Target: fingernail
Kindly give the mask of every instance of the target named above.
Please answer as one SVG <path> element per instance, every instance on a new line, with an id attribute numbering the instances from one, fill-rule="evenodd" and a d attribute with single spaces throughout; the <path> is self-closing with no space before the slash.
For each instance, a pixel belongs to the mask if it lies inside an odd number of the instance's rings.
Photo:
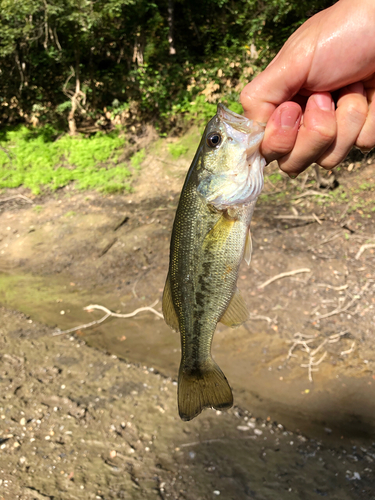
<path id="1" fill-rule="evenodd" d="M 316 94 L 314 97 L 315 102 L 317 106 L 321 109 L 325 111 L 330 111 L 334 110 L 334 104 L 332 99 L 330 95 L 322 94 Z"/>
<path id="2" fill-rule="evenodd" d="M 285 129 L 289 129 L 293 128 L 296 124 L 298 119 L 299 119 L 300 111 L 294 107 L 288 107 L 290 108 L 285 108 L 281 110 L 281 114 L 280 119 L 282 128 Z"/>

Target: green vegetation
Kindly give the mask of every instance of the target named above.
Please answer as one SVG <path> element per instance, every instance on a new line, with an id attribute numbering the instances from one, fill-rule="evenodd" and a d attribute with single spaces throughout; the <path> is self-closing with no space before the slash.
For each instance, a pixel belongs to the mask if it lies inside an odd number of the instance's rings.
<path id="1" fill-rule="evenodd" d="M 0 135 L 0 188 L 13 188 L 22 185 L 31 189 L 34 194 L 39 194 L 43 188 L 47 187 L 53 190 L 66 186 L 70 182 L 75 181 L 77 189 L 94 189 L 104 192 L 116 192 L 130 189 L 129 177 L 131 173 L 126 164 L 117 162 L 125 143 L 125 139 L 117 132 L 106 134 L 98 133 L 88 139 L 80 135 L 73 137 L 66 135 L 58 138 L 58 132 L 49 125 L 37 129 L 30 130 L 24 126 L 6 130 Z"/>
<path id="2" fill-rule="evenodd" d="M 137 170 L 139 170 L 141 165 L 144 160 L 146 156 L 146 152 L 144 148 L 142 148 L 142 149 L 133 155 L 130 160 L 132 166 Z"/>
<path id="3" fill-rule="evenodd" d="M 303 21 L 318 11 L 333 4 L 334 0 L 212 0 L 201 1 L 195 0 L 162 0 L 158 2 L 147 0 L 98 0 L 94 2 L 78 0 L 28 0 L 24 2 L 0 0 L 1 13 L 0 20 L 0 115 L 4 122 L 60 123 L 74 134 L 80 127 L 95 126 L 107 129 L 116 124 L 146 120 L 152 120 L 162 132 L 178 125 L 183 116 L 205 121 L 213 115 L 217 102 L 222 99 L 239 111 L 238 96 L 243 86 L 254 74 L 265 66 L 288 37 Z"/>
<path id="4" fill-rule="evenodd" d="M 140 169 L 147 153 L 143 149 L 134 154 L 128 164 L 119 160 L 126 140 L 119 132 L 119 126 L 137 133 L 145 122 L 153 124 L 163 138 L 172 130 L 176 135 L 194 121 L 200 128 L 216 113 L 217 102 L 222 102 L 235 112 L 242 112 L 238 97 L 244 85 L 269 62 L 292 32 L 306 19 L 318 11 L 333 4 L 334 0 L 208 0 L 162 0 L 158 2 L 147 0 L 28 0 L 24 2 L 0 0 L 0 121 L 0 188 L 13 188 L 23 185 L 36 194 L 48 189 L 56 190 L 73 182 L 76 189 L 94 189 L 108 193 L 129 190 L 131 173 Z M 191 152 L 191 143 L 181 140 L 168 149 L 174 159 Z"/>
<path id="5" fill-rule="evenodd" d="M 274 184 L 276 184 L 283 179 L 283 178 L 281 174 L 282 173 L 277 172 L 270 174 L 268 177 L 270 181 Z"/>
<path id="6" fill-rule="evenodd" d="M 183 155 L 188 151 L 188 147 L 180 143 L 176 143 L 174 144 L 170 144 L 168 148 L 168 149 L 170 153 L 174 159 L 178 159 L 179 157 Z"/>

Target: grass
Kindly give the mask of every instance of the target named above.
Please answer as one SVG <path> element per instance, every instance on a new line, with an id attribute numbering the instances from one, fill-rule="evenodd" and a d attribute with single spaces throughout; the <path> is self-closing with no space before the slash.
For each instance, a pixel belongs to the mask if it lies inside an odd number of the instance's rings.
<path id="1" fill-rule="evenodd" d="M 15 188 L 22 185 L 30 189 L 34 194 L 38 194 L 47 189 L 56 190 L 74 181 L 77 189 L 93 189 L 108 193 L 131 190 L 129 179 L 131 173 L 127 165 L 118 161 L 125 144 L 125 139 L 117 132 L 106 134 L 98 133 L 88 138 L 81 136 L 72 137 L 68 135 L 58 136 L 58 131 L 47 125 L 41 128 L 31 130 L 24 126 L 2 130 L 0 134 L 0 188 Z"/>
<path id="2" fill-rule="evenodd" d="M 142 149 L 133 155 L 130 160 L 132 166 L 137 170 L 139 170 L 143 161 L 145 160 L 146 154 L 145 148 L 142 148 Z"/>
<path id="3" fill-rule="evenodd" d="M 187 152 L 189 148 L 186 146 L 180 143 L 176 143 L 174 144 L 170 144 L 168 147 L 169 152 L 172 156 L 174 159 L 178 159 L 179 157 L 183 155 Z"/>

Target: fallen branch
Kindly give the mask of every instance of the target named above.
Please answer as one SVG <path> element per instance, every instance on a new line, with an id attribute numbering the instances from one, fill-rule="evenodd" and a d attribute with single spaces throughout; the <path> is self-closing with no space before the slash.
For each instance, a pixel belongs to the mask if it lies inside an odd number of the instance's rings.
<path id="1" fill-rule="evenodd" d="M 328 342 L 330 343 L 334 343 L 338 342 L 341 338 L 343 336 L 347 334 L 348 332 L 349 331 L 344 331 L 337 334 L 334 334 L 330 336 Z"/>
<path id="2" fill-rule="evenodd" d="M 112 247 L 118 240 L 118 238 L 116 237 L 112 239 L 113 240 L 109 242 L 98 255 L 99 258 L 105 255 Z"/>
<path id="3" fill-rule="evenodd" d="M 299 269 L 287 272 L 281 273 L 269 279 L 263 283 L 258 286 L 258 288 L 264 288 L 270 284 L 271 283 L 277 280 L 282 278 L 296 275 L 296 274 L 312 272 L 309 268 L 301 268 L 303 269 Z"/>
<path id="4" fill-rule="evenodd" d="M 308 196 L 317 196 L 330 197 L 331 195 L 327 193 L 323 193 L 313 190 L 308 190 L 300 195 L 294 196 L 294 199 L 302 198 Z"/>
<path id="5" fill-rule="evenodd" d="M 270 318 L 266 316 L 260 315 L 254 315 L 250 314 L 249 319 L 252 320 L 262 320 L 266 321 L 270 324 L 273 323 L 273 320 Z"/>
<path id="6" fill-rule="evenodd" d="M 317 217 L 314 213 L 314 215 L 308 216 L 284 215 L 276 215 L 275 214 L 274 219 L 299 220 L 316 222 L 317 221 Z M 321 216 L 322 217 L 318 220 L 320 221 L 325 219 L 325 218 Z"/>
<path id="7" fill-rule="evenodd" d="M 346 350 L 341 352 L 340 355 L 344 355 L 349 354 L 352 352 L 353 352 L 355 344 L 355 341 L 353 341 L 351 346 L 350 349 Z"/>
<path id="8" fill-rule="evenodd" d="M 294 349 L 299 345 L 302 345 L 307 353 L 310 353 L 310 346 L 309 348 L 308 344 L 315 341 L 317 339 L 313 338 L 315 339 L 306 340 L 296 339 L 294 341 L 290 341 L 288 342 L 293 342 L 293 344 L 289 350 L 288 353 L 287 359 L 289 359 L 291 357 L 295 357 L 297 356 L 293 354 Z"/>
<path id="9" fill-rule="evenodd" d="M 375 248 L 375 243 L 369 243 L 361 246 L 357 253 L 355 257 L 356 260 L 358 260 L 364 251 L 368 249 Z"/>
<path id="10" fill-rule="evenodd" d="M 342 307 L 339 306 L 335 309 L 325 314 L 318 316 L 314 318 L 314 321 L 323 319 L 345 312 L 353 305 L 355 301 L 360 299 L 364 292 L 368 287 L 370 283 L 369 282 L 364 286 L 359 294 L 354 296 L 352 300 L 347 303 L 346 306 Z"/>
<path id="11" fill-rule="evenodd" d="M 315 213 L 312 213 L 313 218 L 321 225 L 322 225 L 322 221 L 317 217 Z"/>
<path id="12" fill-rule="evenodd" d="M 327 344 L 338 342 L 342 337 L 348 333 L 347 330 L 339 333 L 331 335 L 327 338 L 322 339 L 313 335 L 307 335 L 299 333 L 294 334 L 294 339 L 287 341 L 292 344 L 288 352 L 287 360 L 293 357 L 298 357 L 293 352 L 296 347 L 299 347 L 301 351 L 306 352 L 308 356 L 308 362 L 300 365 L 302 368 L 308 368 L 308 377 L 310 382 L 313 382 L 312 373 L 314 371 L 319 371 L 317 367 L 325 358 L 328 352 L 326 350 L 317 362 L 315 360 L 317 353 Z M 312 343 L 319 341 L 321 341 L 317 347 L 313 348 Z M 342 352 L 346 353 L 352 352 L 350 350 Z"/>
<path id="13" fill-rule="evenodd" d="M 149 311 L 153 313 L 159 317 L 163 319 L 163 315 L 157 311 L 153 307 L 158 303 L 157 299 L 151 306 L 141 307 L 130 313 L 125 314 L 115 313 L 111 311 L 105 307 L 100 305 L 90 305 L 85 307 L 84 310 L 89 311 L 96 309 L 105 312 L 104 316 L 98 320 L 93 321 L 89 323 L 85 324 L 63 331 L 56 331 L 51 335 L 56 336 L 74 332 L 79 330 L 88 328 L 92 326 L 97 325 L 105 321 L 110 316 L 118 318 L 128 318 L 133 317 L 139 313 L 145 311 Z"/>
<path id="14" fill-rule="evenodd" d="M 323 361 L 327 354 L 327 351 L 325 351 L 323 355 L 321 357 L 317 362 L 314 362 L 314 357 L 312 356 L 310 356 L 308 364 L 302 364 L 299 366 L 303 367 L 307 367 L 308 369 L 308 373 L 309 381 L 312 382 L 313 382 L 312 375 L 312 371 L 317 371 L 319 370 L 312 367 L 318 365 Z"/>
<path id="15" fill-rule="evenodd" d="M 316 284 L 316 286 L 321 287 L 328 288 L 336 291 L 340 291 L 344 290 L 348 288 L 348 287 L 347 283 L 346 285 L 338 286 L 334 286 L 327 284 L 321 283 L 323 284 Z"/>
<path id="16" fill-rule="evenodd" d="M 15 199 L 20 198 L 24 200 L 29 203 L 33 204 L 34 203 L 32 200 L 25 196 L 21 194 L 19 194 L 17 195 L 3 199 L 0 199 L 0 203 L 5 203 L 9 201 L 11 201 Z"/>

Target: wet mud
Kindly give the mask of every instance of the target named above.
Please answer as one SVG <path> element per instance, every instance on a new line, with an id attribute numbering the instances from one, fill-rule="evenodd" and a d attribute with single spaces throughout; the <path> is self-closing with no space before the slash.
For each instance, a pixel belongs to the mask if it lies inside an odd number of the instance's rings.
<path id="1" fill-rule="evenodd" d="M 104 323 L 66 335 L 52 337 L 52 333 L 101 319 L 103 312 L 82 310 L 88 304 L 99 304 L 122 314 L 160 300 L 155 309 L 161 310 L 160 301 L 167 269 L 170 231 L 187 160 L 181 160 L 175 170 L 165 163 L 151 161 L 149 173 L 159 180 L 152 185 L 143 173 L 133 194 L 122 197 L 64 192 L 27 203 L 17 199 L 0 205 L 0 343 L 0 497 L 12 499 L 139 498 L 311 499 L 323 496 L 334 499 L 375 499 L 375 397 L 374 309 L 375 271 L 373 247 L 358 251 L 374 239 L 374 213 L 348 209 L 355 203 L 356 189 L 375 176 L 372 164 L 364 166 L 353 173 L 344 172 L 339 183 L 354 195 L 349 203 L 324 190 L 331 202 L 320 204 L 318 195 L 299 196 L 315 188 L 312 176 L 304 182 L 282 180 L 276 186 L 266 182 L 266 196 L 258 203 L 253 220 L 253 255 L 251 267 L 242 266 L 238 284 L 250 307 L 252 319 L 240 328 L 232 329 L 219 325 L 214 337 L 213 354 L 233 387 L 236 407 L 227 413 L 207 411 L 189 424 L 179 421 L 176 405 L 176 379 L 180 357 L 179 338 L 158 317 L 146 311 L 130 319 L 108 318 Z M 260 286 L 274 276 L 302 269 L 310 270 L 280 278 L 265 286 Z M 372 201 L 373 189 L 360 194 Z"/>

